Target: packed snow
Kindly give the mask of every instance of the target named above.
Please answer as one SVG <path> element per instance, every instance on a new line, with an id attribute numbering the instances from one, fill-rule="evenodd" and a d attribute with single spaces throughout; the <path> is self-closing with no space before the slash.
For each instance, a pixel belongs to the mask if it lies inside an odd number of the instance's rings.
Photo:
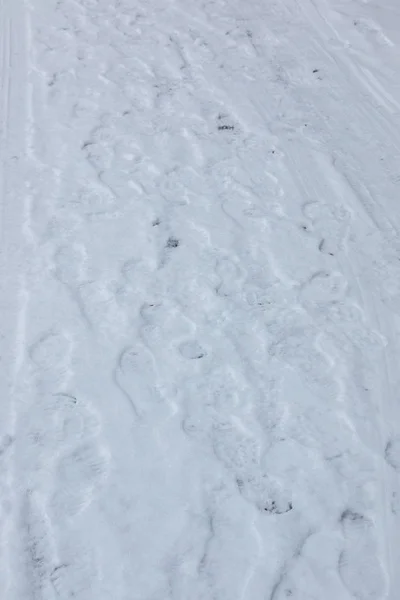
<path id="1" fill-rule="evenodd" d="M 11 600 L 400 600 L 400 3 L 391 0 L 0 0 L 0 359 L 0 598 Z"/>

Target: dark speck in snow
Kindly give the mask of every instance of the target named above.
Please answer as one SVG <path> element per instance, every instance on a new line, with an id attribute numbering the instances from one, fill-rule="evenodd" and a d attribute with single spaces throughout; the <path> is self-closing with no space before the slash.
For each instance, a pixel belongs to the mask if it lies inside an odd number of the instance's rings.
<path id="1" fill-rule="evenodd" d="M 180 241 L 176 238 L 174 237 L 170 237 L 167 241 L 166 247 L 169 248 L 176 248 L 180 245 Z"/>

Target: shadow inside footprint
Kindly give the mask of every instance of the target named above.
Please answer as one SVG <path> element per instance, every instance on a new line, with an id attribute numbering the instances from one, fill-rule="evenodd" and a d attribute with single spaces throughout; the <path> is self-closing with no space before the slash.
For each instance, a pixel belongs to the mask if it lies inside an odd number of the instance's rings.
<path id="1" fill-rule="evenodd" d="M 293 505 L 290 501 L 286 506 L 282 507 L 277 505 L 276 501 L 273 501 L 264 507 L 264 511 L 270 514 L 280 515 L 285 514 L 289 512 L 293 509 Z"/>

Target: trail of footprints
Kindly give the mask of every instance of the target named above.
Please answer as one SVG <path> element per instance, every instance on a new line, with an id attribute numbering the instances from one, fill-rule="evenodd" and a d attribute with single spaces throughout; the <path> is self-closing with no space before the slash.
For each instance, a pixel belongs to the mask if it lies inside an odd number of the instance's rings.
<path id="1" fill-rule="evenodd" d="M 281 501 L 274 492 L 274 487 L 269 477 L 262 472 L 261 459 L 264 450 L 261 437 L 257 435 L 258 428 L 250 415 L 241 415 L 242 409 L 237 393 L 235 379 L 229 372 L 218 374 L 215 383 L 193 380 L 193 385 L 197 393 L 204 396 L 202 403 L 197 400 L 190 400 L 191 394 L 189 389 L 186 408 L 182 421 L 182 428 L 185 434 L 194 440 L 200 442 L 203 448 L 205 440 L 209 443 L 215 456 L 232 476 L 238 491 L 246 500 L 261 512 L 285 512 L 289 505 L 281 506 Z"/>
<path id="2" fill-rule="evenodd" d="M 83 405 L 77 407 L 78 400 L 72 397 L 68 397 L 68 410 L 61 420 L 60 426 L 62 441 L 66 448 L 60 455 L 55 468 L 54 479 L 54 488 L 50 502 L 51 511 L 58 523 L 65 519 L 71 519 L 77 516 L 90 505 L 100 486 L 107 476 L 109 457 L 108 450 L 99 443 L 99 428 L 98 417 Z"/>
<path id="3" fill-rule="evenodd" d="M 82 561 L 81 556 L 92 556 L 85 547 L 80 553 L 76 548 L 57 548 L 55 523 L 71 527 L 92 502 L 107 476 L 109 452 L 101 443 L 101 425 L 99 417 L 90 403 L 67 392 L 71 376 L 70 359 L 74 343 L 66 332 L 51 330 L 43 335 L 31 346 L 29 355 L 37 378 L 37 403 L 26 410 L 20 424 L 19 460 L 30 465 L 29 487 L 20 513 L 24 525 L 28 575 L 33 600 L 55 597 L 69 598 L 89 592 L 97 573 L 95 557 Z M 234 476 L 239 492 L 262 513 L 283 516 L 296 508 L 277 482 L 263 472 L 261 465 L 262 444 L 253 432 L 258 430 L 254 422 L 246 427 L 245 420 L 231 414 L 236 411 L 234 396 L 226 392 L 225 405 L 221 395 L 207 414 L 191 406 L 181 426 L 189 436 L 204 435 L 210 440 L 216 456 Z M 383 587 L 383 578 L 376 552 L 373 524 L 368 518 L 346 509 L 340 519 L 344 548 L 339 560 L 339 573 L 346 588 L 359 600 L 379 600 Z M 114 371 L 115 383 L 122 391 L 135 414 L 144 417 L 162 405 L 163 399 L 156 386 L 147 384 L 158 380 L 152 350 L 162 334 L 157 325 L 142 322 L 142 343 L 121 349 Z M 89 327 L 109 309 L 111 313 L 106 321 L 121 323 L 113 292 L 105 285 L 87 281 L 85 247 L 77 242 L 57 248 L 54 258 L 54 276 L 68 291 Z M 332 376 L 330 363 L 315 346 L 315 336 L 309 335 L 304 344 L 304 329 L 283 326 L 283 336 L 274 338 L 270 352 L 304 375 L 308 385 L 329 399 L 335 397 L 339 386 Z M 311 203 L 303 208 L 310 232 L 318 234 L 317 250 L 328 257 L 334 257 L 345 245 L 349 219 L 345 210 L 333 215 L 319 203 Z M 306 311 L 312 314 L 345 296 L 346 283 L 336 271 L 314 272 L 300 288 L 299 299 Z M 124 141 L 114 126 L 95 126 L 81 150 L 100 181 L 104 171 L 111 167 L 116 154 L 115 145 Z M 88 221 L 119 216 L 117 194 L 105 185 L 83 187 L 71 204 Z M 239 295 L 243 288 L 243 276 L 237 263 L 226 257 L 218 261 L 215 271 L 219 281 L 215 293 L 222 298 Z M 189 335 L 177 349 L 183 360 L 200 361 L 207 357 L 208 349 Z M 396 440 L 389 443 L 386 449 L 386 459 L 395 470 L 399 469 L 398 449 Z M 331 312 L 335 325 L 346 317 L 344 328 L 354 322 L 353 313 L 333 308 Z M 120 85 L 124 81 L 124 93 L 129 97 L 126 74 L 113 75 L 111 68 L 106 77 Z M 118 195 L 140 185 L 126 176 L 119 183 Z M 123 156 L 129 167 L 141 160 L 135 148 L 128 149 Z M 228 134 L 235 127 L 221 115 L 219 130 Z M 360 344 L 370 341 L 362 336 L 363 325 L 361 316 L 353 333 L 360 333 Z M 171 255 L 179 245 L 179 240 L 169 238 L 166 249 Z M 271 594 L 271 600 L 283 597 L 283 585 Z M 295 260 L 287 264 L 291 275 L 297 275 Z M 356 573 L 364 578 L 366 588 L 360 589 Z M 316 245 L 309 244 L 306 256 L 312 257 Z M 297 598 L 291 588 L 284 587 L 285 595 Z M 299 239 L 299 232 L 290 229 L 289 234 Z M 89 103 L 84 115 L 93 110 Z M 47 485 L 51 474 L 52 486 Z"/>
<path id="4" fill-rule="evenodd" d="M 52 528 L 43 502 L 43 498 L 38 493 L 31 490 L 27 490 L 22 501 L 20 519 L 22 531 L 24 535 L 23 539 L 25 556 L 24 561 L 26 568 L 26 589 L 22 591 L 26 597 L 32 597 L 33 600 L 46 600 L 52 598 L 52 587 L 50 577 L 55 565 L 55 561 L 56 551 L 52 534 Z"/>
<path id="5" fill-rule="evenodd" d="M 79 575 L 80 567 L 66 566 L 53 550 L 46 556 L 52 546 L 57 547 L 53 523 L 71 523 L 89 506 L 107 475 L 109 455 L 99 442 L 100 426 L 98 417 L 90 405 L 64 391 L 68 387 L 72 341 L 66 332 L 52 330 L 40 337 L 30 348 L 29 357 L 38 373 L 38 390 L 43 396 L 21 422 L 25 444 L 25 460 L 30 461 L 30 487 L 39 487 L 40 493 L 28 491 L 24 518 L 26 522 L 26 550 L 31 586 L 38 599 L 46 598 L 47 589 L 54 589 L 58 597 L 72 597 L 89 585 L 90 576 L 95 579 L 95 561 L 88 569 L 87 580 Z M 250 433 L 239 418 L 226 418 L 221 414 L 211 419 L 204 433 L 210 439 L 215 455 L 235 477 L 238 490 L 245 499 L 266 515 L 283 516 L 295 509 L 290 494 L 263 472 L 260 461 L 263 448 L 257 437 Z M 163 334 L 156 326 L 143 320 L 142 334 L 145 343 L 125 348 L 118 358 L 114 376 L 117 386 L 121 389 L 135 414 L 143 417 L 163 405 L 163 399 L 153 382 L 157 379 L 151 348 Z M 342 521 L 344 544 L 338 567 L 344 586 L 360 600 L 378 600 L 383 584 L 383 577 L 374 542 L 373 528 L 368 520 L 358 519 L 364 526 L 356 528 L 351 518 L 345 517 Z M 315 336 L 309 335 L 304 344 L 304 327 L 289 327 L 285 324 L 279 337 L 270 346 L 271 356 L 278 357 L 299 371 L 313 390 L 331 400 L 337 395 L 338 387 L 331 374 L 331 366 L 314 344 Z M 97 294 L 100 286 L 85 280 L 86 250 L 81 244 L 75 243 L 56 250 L 54 275 L 69 291 L 83 314 L 82 306 L 91 306 L 91 286 Z M 339 273 L 320 271 L 301 286 L 299 297 L 303 306 L 313 315 L 320 306 L 326 307 L 345 296 L 346 285 Z M 243 275 L 237 265 L 228 258 L 217 261 L 216 271 L 219 281 L 216 294 L 221 297 L 238 296 L 243 288 Z M 177 350 L 185 360 L 202 360 L 207 354 L 207 349 L 194 338 L 181 342 Z M 324 237 L 319 249 L 322 253 L 333 254 L 340 248 L 340 242 L 328 243 Z M 190 435 L 196 434 L 196 418 L 183 422 L 183 430 Z M 367 575 L 374 572 L 375 581 L 365 578 L 365 589 L 359 589 L 359 575 Z M 47 469 L 52 472 L 53 490 L 46 489 Z M 392 447 L 387 448 L 388 463 L 394 463 Z M 197 423 L 204 427 L 204 414 L 199 414 Z M 359 542 L 363 546 L 360 554 L 354 549 Z M 109 291 L 105 290 L 104 304 L 111 305 L 107 300 Z M 49 450 L 54 456 L 54 465 L 49 460 Z M 74 568 L 78 571 L 76 577 L 71 574 Z M 336 323 L 340 323 L 341 314 L 336 317 Z M 364 327 L 360 318 L 359 332 Z M 257 430 L 253 423 L 249 429 Z"/>
<path id="6" fill-rule="evenodd" d="M 286 311 L 271 313 L 270 342 L 269 348 L 270 356 L 294 368 L 320 400 L 333 406 L 333 414 L 336 414 L 335 402 L 343 391 L 342 372 L 335 355 L 321 349 L 321 328 L 333 348 L 338 347 L 347 351 L 350 362 L 356 348 L 369 355 L 381 351 L 385 342 L 378 333 L 369 329 L 362 310 L 349 298 L 346 279 L 333 267 L 314 272 L 304 283 L 297 285 L 300 312 Z M 253 437 L 245 434 L 241 426 L 228 419 L 224 420 L 214 414 L 209 426 L 215 454 L 235 477 L 239 492 L 262 512 L 275 515 L 284 515 L 297 508 L 282 483 L 263 472 L 261 465 L 262 448 Z M 337 572 L 345 589 L 357 600 L 380 600 L 384 594 L 386 582 L 378 546 L 376 526 L 368 517 L 351 510 L 344 510 L 339 520 L 343 543 L 342 548 L 337 557 Z M 303 234 L 318 237 L 312 252 L 320 252 L 331 259 L 345 247 L 350 224 L 350 214 L 343 206 L 332 212 L 317 203 L 310 203 L 304 207 L 304 216 L 309 220 Z M 243 276 L 232 260 L 227 263 L 219 261 L 215 272 L 220 281 L 216 293 L 223 296 L 238 296 L 243 288 Z M 288 596 L 299 598 L 296 573 L 300 568 L 296 559 L 293 565 L 274 589 L 271 598 L 278 599 Z M 204 439 L 204 415 L 193 409 L 183 423 L 184 432 L 195 438 Z M 385 454 L 388 464 L 396 471 L 400 470 L 398 438 L 388 441 Z M 254 307 L 254 295 L 245 297 Z M 296 427 L 290 429 L 292 436 L 296 436 Z M 269 313 L 262 309 L 268 323 Z M 314 415 L 309 415 L 309 422 L 313 423 Z M 260 289 L 257 298 L 265 296 Z M 316 580 L 315 589 L 321 591 Z M 244 287 L 250 288 L 245 280 Z"/>
<path id="7" fill-rule="evenodd" d="M 47 415 L 43 412 L 37 418 L 38 427 L 27 432 L 27 437 L 32 436 L 35 444 L 40 446 L 48 470 L 50 470 L 51 460 L 48 452 L 55 451 L 54 463 L 51 469 L 53 481 L 52 489 L 46 491 L 49 493 L 48 506 L 55 520 L 71 519 L 77 516 L 90 504 L 100 485 L 104 480 L 107 474 L 109 458 L 108 451 L 101 443 L 100 434 L 101 430 L 98 416 L 91 407 L 73 396 L 65 394 L 53 394 L 43 408 L 47 411 Z M 37 411 L 39 407 L 35 407 L 28 419 L 30 423 Z M 50 423 L 53 428 L 49 433 L 48 429 Z"/>
<path id="8" fill-rule="evenodd" d="M 47 510 L 45 498 L 37 492 L 28 489 L 23 499 L 20 514 L 20 521 L 23 534 L 25 573 L 23 588 L 20 597 L 32 598 L 32 600 L 49 600 L 73 598 L 79 598 L 86 600 L 96 597 L 98 584 L 101 575 L 97 563 L 95 550 L 84 542 L 76 529 L 72 538 L 58 544 L 53 526 Z"/>
<path id="9" fill-rule="evenodd" d="M 82 573 L 90 547 L 79 558 L 77 549 L 70 548 L 68 562 L 64 561 L 66 549 L 59 547 L 58 533 L 77 526 L 79 517 L 95 499 L 107 477 L 110 458 L 108 450 L 101 440 L 101 422 L 97 412 L 89 401 L 65 391 L 68 380 L 64 374 L 68 372 L 71 351 L 69 335 L 51 331 L 39 337 L 31 346 L 29 356 L 34 367 L 37 384 L 34 403 L 22 408 L 16 436 L 16 461 L 27 476 L 24 482 L 25 496 L 22 502 L 20 520 L 25 536 L 23 541 L 26 567 L 26 581 L 33 598 L 39 600 L 56 597 L 64 598 L 79 596 L 80 590 L 91 586 L 90 573 Z M 75 535 L 72 539 L 78 544 L 79 536 Z M 47 381 L 46 390 L 43 389 L 43 380 Z M 50 382 L 54 384 L 52 391 L 48 388 Z M 98 569 L 93 562 L 91 569 Z"/>

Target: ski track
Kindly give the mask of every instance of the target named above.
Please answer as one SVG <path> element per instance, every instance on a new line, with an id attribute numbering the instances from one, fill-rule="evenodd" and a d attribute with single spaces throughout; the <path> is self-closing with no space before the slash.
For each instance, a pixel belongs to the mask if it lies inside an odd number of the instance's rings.
<path id="1" fill-rule="evenodd" d="M 399 25 L 400 15 L 395 2 L 312 0 L 218 1 L 163 0 L 0 0 L 0 191 L 1 387 L 3 400 L 0 427 L 0 588 L 6 600 L 285 600 L 398 600 L 400 547 L 400 411 L 397 400 L 400 317 L 400 220 L 397 210 L 400 148 Z"/>

